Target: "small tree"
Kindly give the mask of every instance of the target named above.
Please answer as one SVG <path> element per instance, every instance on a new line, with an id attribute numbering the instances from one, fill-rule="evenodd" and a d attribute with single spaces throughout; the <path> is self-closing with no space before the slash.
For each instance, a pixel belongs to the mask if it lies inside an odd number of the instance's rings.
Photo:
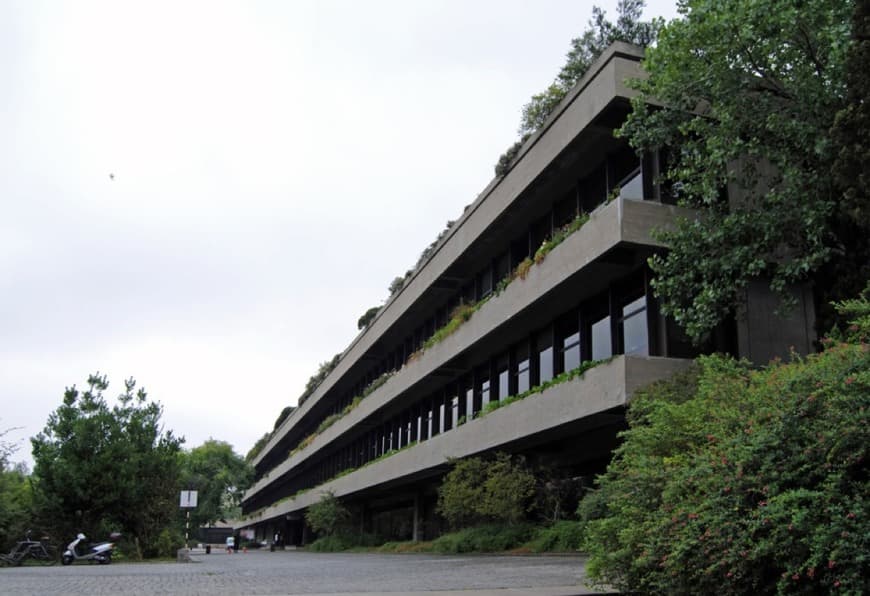
<path id="1" fill-rule="evenodd" d="M 332 491 L 325 491 L 318 502 L 310 506 L 305 513 L 305 519 L 309 526 L 318 534 L 329 536 L 335 535 L 350 519 L 350 512 L 335 495 Z"/>
<path id="2" fill-rule="evenodd" d="M 446 475 L 440 488 L 437 509 L 448 521 L 452 527 L 458 528 L 489 521 L 499 521 L 513 524 L 522 521 L 530 509 L 536 483 L 534 475 L 530 472 L 523 457 L 512 457 L 505 453 L 496 453 L 492 460 L 473 457 L 453 462 L 453 469 Z"/>
<path id="3" fill-rule="evenodd" d="M 43 431 L 32 439 L 34 466 L 34 501 L 47 529 L 55 536 L 67 538 L 81 531 L 97 538 L 111 530 L 120 530 L 137 545 L 138 555 L 155 555 L 158 535 L 177 516 L 179 469 L 179 455 L 183 440 L 164 430 L 161 422 L 162 408 L 159 403 L 148 401 L 144 389 L 137 389 L 134 379 L 125 380 L 125 391 L 118 396 L 116 405 L 110 407 L 103 396 L 109 384 L 105 376 L 97 374 L 89 376 L 87 389 L 80 391 L 74 386 L 65 391 L 62 404 L 50 416 Z"/>
<path id="4" fill-rule="evenodd" d="M 201 445 L 182 455 L 181 487 L 192 487 L 198 490 L 198 505 L 191 513 L 191 519 L 194 526 L 210 525 L 217 521 L 233 518 L 240 513 L 239 506 L 243 493 L 251 484 L 254 473 L 248 462 L 235 453 L 230 443 L 209 439 Z"/>
<path id="5" fill-rule="evenodd" d="M 368 309 L 358 320 L 358 329 L 361 330 L 367 327 L 372 321 L 380 310 L 382 308 L 379 306 L 375 306 Z"/>

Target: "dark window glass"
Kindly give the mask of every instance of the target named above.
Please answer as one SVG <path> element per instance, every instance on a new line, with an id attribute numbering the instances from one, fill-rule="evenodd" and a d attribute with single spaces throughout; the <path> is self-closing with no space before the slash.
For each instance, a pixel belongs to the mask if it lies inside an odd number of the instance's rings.
<path id="1" fill-rule="evenodd" d="M 466 391 L 466 417 L 469 421 L 475 412 L 474 409 L 474 392 L 473 388 L 469 387 Z"/>
<path id="2" fill-rule="evenodd" d="M 552 339 L 552 332 L 549 328 L 548 330 L 539 334 L 536 340 L 536 347 L 538 354 L 538 384 L 543 383 L 553 378 L 554 374 L 554 353 Z"/>
<path id="3" fill-rule="evenodd" d="M 602 165 L 583 181 L 581 195 L 581 211 L 588 213 L 592 211 L 599 205 L 605 201 L 607 194 L 607 177 L 605 167 Z"/>
<path id="4" fill-rule="evenodd" d="M 495 264 L 495 269 L 494 271 L 496 283 L 507 277 L 510 272 L 510 263 L 509 252 L 505 252 L 496 259 Z"/>
<path id="5" fill-rule="evenodd" d="M 491 294 L 493 288 L 492 271 L 492 267 L 488 267 L 479 274 L 477 279 L 478 291 L 478 299 L 482 299 Z"/>
<path id="6" fill-rule="evenodd" d="M 560 228 L 571 222 L 577 216 L 577 199 L 576 190 L 573 188 L 565 194 L 562 199 L 555 204 L 553 215 L 555 228 Z"/>
<path id="7" fill-rule="evenodd" d="M 563 372 L 572 370 L 580 366 L 581 359 L 580 350 L 580 333 L 578 331 L 565 338 L 562 341 Z"/>
<path id="8" fill-rule="evenodd" d="M 552 346 L 542 350 L 539 354 L 539 382 L 543 383 L 553 378 L 553 349 Z"/>
<path id="9" fill-rule="evenodd" d="M 511 245 L 511 269 L 513 269 L 521 262 L 529 256 L 529 239 L 528 234 L 525 234 L 519 238 L 514 240 Z"/>
<path id="10" fill-rule="evenodd" d="M 623 318 L 622 322 L 624 350 L 624 354 L 648 355 L 648 335 L 646 313 L 646 298 L 642 296 L 623 307 Z"/>
<path id="11" fill-rule="evenodd" d="M 612 355 L 612 347 L 610 323 L 610 316 L 605 316 L 591 324 L 592 360 L 598 360 L 608 358 Z"/>
<path id="12" fill-rule="evenodd" d="M 534 255 L 535 253 L 545 241 L 551 237 L 552 229 L 552 218 L 550 213 L 549 213 L 534 223 L 531 228 L 531 254 Z"/>
<path id="13" fill-rule="evenodd" d="M 490 382 L 488 379 L 481 382 L 481 408 L 485 407 L 490 401 Z"/>
<path id="14" fill-rule="evenodd" d="M 527 356 L 525 359 L 520 361 L 517 366 L 517 390 L 519 394 L 530 389 L 530 371 L 529 369 L 530 361 Z"/>
<path id="15" fill-rule="evenodd" d="M 635 200 L 644 200 L 643 183 L 643 178 L 640 170 L 638 170 L 620 182 L 620 197 L 624 199 Z"/>

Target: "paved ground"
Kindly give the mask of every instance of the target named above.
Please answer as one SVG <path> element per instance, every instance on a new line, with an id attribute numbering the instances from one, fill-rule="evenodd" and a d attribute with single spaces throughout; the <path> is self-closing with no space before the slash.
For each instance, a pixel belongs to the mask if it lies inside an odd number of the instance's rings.
<path id="1" fill-rule="evenodd" d="M 226 596 L 238 594 L 329 594 L 333 596 L 355 594 L 394 594 L 411 595 L 436 593 L 440 596 L 472 595 L 477 596 L 567 596 L 596 593 L 583 586 L 583 558 L 563 556 L 439 556 L 425 555 L 323 554 L 292 551 L 270 553 L 266 551 L 227 555 L 215 550 L 209 555 L 194 553 L 194 563 L 113 563 L 107 566 L 78 563 L 71 566 L 0 568 L 0 594 L 189 594 Z"/>

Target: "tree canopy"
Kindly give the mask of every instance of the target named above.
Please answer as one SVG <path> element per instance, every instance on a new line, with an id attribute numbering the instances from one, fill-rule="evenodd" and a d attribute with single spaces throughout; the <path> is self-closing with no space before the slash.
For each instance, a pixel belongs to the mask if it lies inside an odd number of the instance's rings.
<path id="1" fill-rule="evenodd" d="M 571 40 L 571 47 L 566 57 L 566 61 L 551 85 L 541 93 L 534 95 L 522 110 L 522 117 L 519 131 L 521 135 L 531 134 L 541 127 L 556 106 L 586 73 L 592 64 L 603 52 L 606 48 L 618 41 L 628 42 L 645 48 L 655 41 L 659 29 L 664 22 L 660 19 L 645 22 L 640 20 L 646 0 L 620 0 L 617 5 L 617 18 L 615 22 L 608 21 L 605 10 L 593 5 L 592 16 L 584 32 L 578 37 Z"/>
<path id="2" fill-rule="evenodd" d="M 137 545 L 141 555 L 154 554 L 159 533 L 175 519 L 178 507 L 179 456 L 183 439 L 162 428 L 162 405 L 147 399 L 147 393 L 132 378 L 127 380 L 116 404 L 110 407 L 103 395 L 109 385 L 107 377 L 96 374 L 88 377 L 87 388 L 82 391 L 73 386 L 65 390 L 62 403 L 49 417 L 44 430 L 31 440 L 33 446 L 35 502 L 45 528 L 51 529 L 53 535 L 65 539 L 81 531 L 96 538 L 118 529 Z"/>
<path id="3" fill-rule="evenodd" d="M 849 47 L 851 2 L 839 0 L 683 0 L 678 4 L 682 18 L 669 22 L 659 33 L 657 44 L 648 49 L 643 66 L 649 78 L 635 83 L 641 94 L 634 102 L 634 110 L 621 132 L 639 150 L 669 149 L 665 176 L 681 203 L 699 210 L 700 218 L 681 221 L 675 230 L 660 234 L 671 250 L 650 260 L 663 312 L 675 318 L 697 341 L 741 305 L 749 280 L 763 278 L 785 298 L 788 285 L 816 278 L 819 304 L 854 294 L 861 290 L 867 269 L 866 223 L 850 217 L 842 189 L 831 173 L 841 151 L 833 131 L 836 115 L 849 107 L 846 58 Z M 844 262 L 854 263 L 845 278 L 834 273 Z M 730 203 L 722 198 L 725 187 L 733 197 Z M 856 66 L 866 78 L 866 63 Z M 735 190 L 742 191 L 743 198 L 734 201 Z"/>
<path id="4" fill-rule="evenodd" d="M 198 506 L 190 512 L 191 525 L 195 527 L 211 525 L 220 520 L 232 519 L 240 514 L 239 505 L 244 492 L 250 485 L 253 479 L 253 469 L 240 455 L 236 454 L 230 444 L 222 441 L 210 439 L 184 455 L 182 459 L 181 489 L 198 490 Z"/>

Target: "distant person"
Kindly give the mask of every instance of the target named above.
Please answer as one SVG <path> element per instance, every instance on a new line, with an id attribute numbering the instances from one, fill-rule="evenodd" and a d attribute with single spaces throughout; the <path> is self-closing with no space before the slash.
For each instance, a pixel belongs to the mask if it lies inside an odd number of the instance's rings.
<path id="1" fill-rule="evenodd" d="M 232 554 L 234 550 L 235 546 L 235 541 L 233 536 L 231 535 L 226 538 L 226 546 L 227 554 Z"/>

